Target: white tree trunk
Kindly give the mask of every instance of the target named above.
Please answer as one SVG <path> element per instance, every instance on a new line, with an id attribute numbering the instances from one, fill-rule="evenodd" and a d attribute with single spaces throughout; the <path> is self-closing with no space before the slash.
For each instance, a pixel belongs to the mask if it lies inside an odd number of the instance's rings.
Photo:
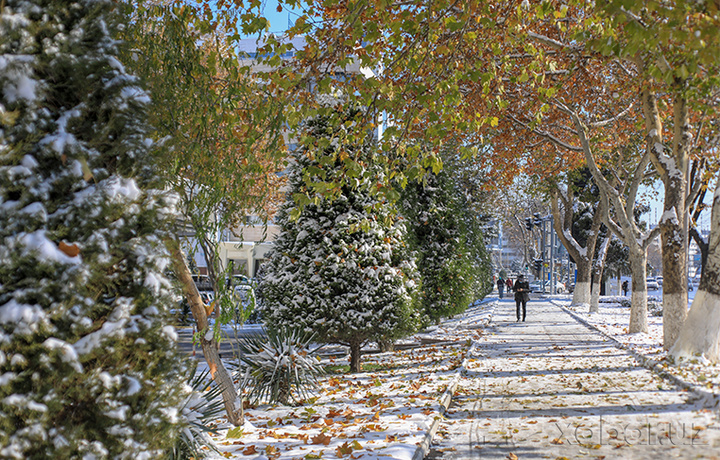
<path id="1" fill-rule="evenodd" d="M 575 288 L 573 294 L 572 306 L 586 308 L 584 307 L 589 307 L 591 299 L 591 273 L 592 259 L 588 259 L 587 257 L 579 257 L 581 258 L 576 258 L 577 276 Z"/>
<path id="2" fill-rule="evenodd" d="M 597 313 L 599 310 L 599 300 L 602 287 L 603 270 L 605 263 L 609 246 L 612 236 L 609 232 L 603 239 L 596 258 L 593 263 L 592 278 L 592 284 L 591 301 L 589 311 L 591 313 Z"/>
<path id="3" fill-rule="evenodd" d="M 579 278 L 576 283 L 573 295 L 572 306 L 577 306 L 582 307 L 589 306 L 591 298 L 591 284 L 589 280 L 585 281 L 580 281 Z"/>
<path id="4" fill-rule="evenodd" d="M 711 231 L 709 242 L 707 261 L 703 270 L 701 282 L 686 320 L 682 326 L 676 342 L 670 351 L 670 355 L 678 359 L 696 356 L 703 356 L 713 364 L 720 362 L 720 180 L 715 191 L 711 221 Z"/>
<path id="5" fill-rule="evenodd" d="M 629 256 L 632 275 L 632 284 L 631 307 L 629 327 L 628 333 L 648 332 L 647 290 L 646 285 L 646 269 L 647 257 L 645 249 L 631 248 Z"/>
<path id="6" fill-rule="evenodd" d="M 590 313 L 595 313 L 599 312 L 599 302 L 601 287 L 601 282 L 596 282 L 592 284 L 591 293 L 591 300 L 589 310 Z"/>
<path id="7" fill-rule="evenodd" d="M 702 356 L 713 364 L 720 362 L 720 296 L 700 289 L 696 294 L 689 313 L 676 342 L 668 354 L 677 360 Z"/>

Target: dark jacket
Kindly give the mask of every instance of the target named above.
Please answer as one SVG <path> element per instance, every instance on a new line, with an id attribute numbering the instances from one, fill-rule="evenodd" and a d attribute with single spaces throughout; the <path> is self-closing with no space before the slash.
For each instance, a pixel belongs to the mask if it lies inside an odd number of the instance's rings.
<path id="1" fill-rule="evenodd" d="M 515 300 L 522 300 L 526 301 L 529 300 L 529 291 L 530 293 L 529 282 L 524 279 L 522 280 L 517 280 L 514 285 L 513 288 Z"/>

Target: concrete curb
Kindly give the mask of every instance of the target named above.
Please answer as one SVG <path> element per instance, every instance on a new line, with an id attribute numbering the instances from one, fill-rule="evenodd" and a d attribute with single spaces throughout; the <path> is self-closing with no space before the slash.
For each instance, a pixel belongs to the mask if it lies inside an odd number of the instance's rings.
<path id="1" fill-rule="evenodd" d="M 466 369 L 467 357 L 463 362 L 456 372 L 455 376 L 439 399 L 440 405 L 438 413 L 433 415 L 433 420 L 428 431 L 423 439 L 418 445 L 413 455 L 412 460 L 422 460 L 429 454 L 432 441 L 439 427 L 441 420 L 451 404 L 453 395 L 456 390 L 463 373 Z M 495 304 L 490 312 L 488 320 L 483 322 L 482 329 L 491 324 L 495 308 L 498 304 Z M 477 348 L 478 342 L 473 341 L 473 343 L 468 350 L 468 355 Z"/>
<path id="2" fill-rule="evenodd" d="M 440 398 L 440 407 L 437 414 L 433 415 L 433 420 L 428 431 L 423 439 L 417 447 L 413 455 L 412 460 L 423 460 L 430 450 L 430 446 L 435 435 L 439 427 L 440 421 L 450 405 L 453 395 L 458 386 L 460 374 L 458 373 Z"/>
<path id="3" fill-rule="evenodd" d="M 647 357 L 638 352 L 609 335 L 584 319 L 568 308 L 555 302 L 549 301 L 554 305 L 559 307 L 577 321 L 593 331 L 597 332 L 614 343 L 616 347 L 620 348 L 628 352 L 644 367 L 654 372 L 663 378 L 670 381 L 681 388 L 693 393 L 700 398 L 706 401 L 714 407 L 720 406 L 720 395 L 706 390 L 682 379 L 676 375 L 666 370 L 661 363 L 656 360 Z"/>

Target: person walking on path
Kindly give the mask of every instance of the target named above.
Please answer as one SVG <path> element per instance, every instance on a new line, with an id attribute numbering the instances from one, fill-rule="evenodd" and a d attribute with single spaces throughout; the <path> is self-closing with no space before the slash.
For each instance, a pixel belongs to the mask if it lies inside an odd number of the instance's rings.
<path id="1" fill-rule="evenodd" d="M 627 296 L 628 286 L 628 282 L 626 279 L 622 284 L 623 296 Z"/>
<path id="2" fill-rule="evenodd" d="M 507 292 L 510 293 L 513 289 L 513 280 L 510 278 L 509 277 L 506 281 Z"/>
<path id="3" fill-rule="evenodd" d="M 526 305 L 529 298 L 529 290 L 530 292 L 529 284 L 527 280 L 525 280 L 524 275 L 520 274 L 517 279 L 514 285 L 513 290 L 515 292 L 514 296 L 516 303 L 517 322 L 521 320 L 521 306 L 522 308 L 522 321 L 524 322 L 526 318 Z"/>
<path id="4" fill-rule="evenodd" d="M 497 281 L 497 286 L 499 295 L 499 299 L 502 299 L 505 286 L 505 280 L 501 277 L 499 277 Z"/>
<path id="5" fill-rule="evenodd" d="M 597 332 L 588 329 L 552 302 L 533 302 L 533 320 L 519 329 L 511 323 L 512 313 L 509 309 L 496 308 L 492 316 L 493 332 L 482 335 L 462 370 L 454 397 L 439 425 L 428 460 L 492 460 L 517 458 L 527 460 L 604 458 L 608 460 L 708 459 L 717 458 L 720 451 L 720 424 L 713 401 L 702 398 L 663 379 L 652 371 L 641 366 L 634 356 Z"/>

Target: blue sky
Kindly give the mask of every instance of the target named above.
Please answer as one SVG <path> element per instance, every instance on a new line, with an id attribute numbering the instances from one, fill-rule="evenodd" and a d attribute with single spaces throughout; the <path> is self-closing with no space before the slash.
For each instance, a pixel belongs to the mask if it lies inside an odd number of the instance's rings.
<path id="1" fill-rule="evenodd" d="M 663 213 L 663 208 L 664 188 L 662 182 L 657 180 L 654 187 L 641 187 L 639 195 L 639 199 L 649 204 L 651 209 L 649 215 L 642 216 L 651 224 L 656 226 Z M 701 230 L 709 231 L 710 227 L 711 209 L 706 209 L 701 215 L 698 223 Z M 715 189 L 715 180 L 712 180 L 707 194 L 705 198 L 705 203 L 712 207 L 713 193 Z"/>
<path id="2" fill-rule="evenodd" d="M 270 23 L 270 32 L 277 33 L 287 30 L 289 22 L 291 26 L 298 17 L 297 13 L 287 10 L 285 6 L 283 6 L 283 11 L 278 13 L 277 8 L 278 5 L 277 0 L 268 0 L 264 2 L 264 9 L 263 13 Z"/>

